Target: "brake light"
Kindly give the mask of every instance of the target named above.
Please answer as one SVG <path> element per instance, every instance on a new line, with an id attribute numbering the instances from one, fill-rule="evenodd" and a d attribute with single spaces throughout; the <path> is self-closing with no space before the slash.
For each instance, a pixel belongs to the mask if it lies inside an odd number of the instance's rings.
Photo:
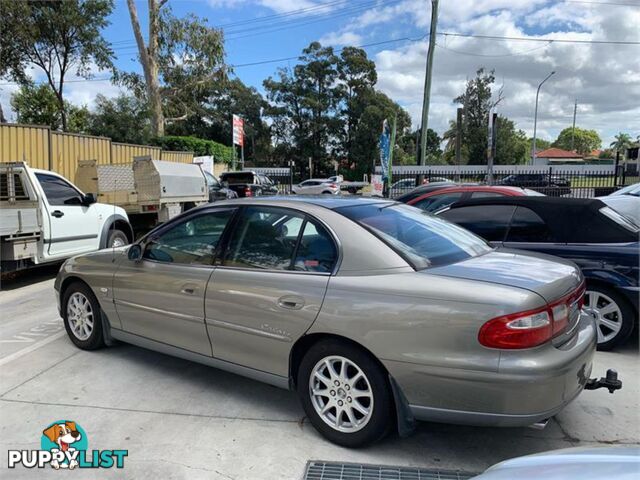
<path id="1" fill-rule="evenodd" d="M 483 324 L 477 337 L 481 345 L 491 348 L 508 349 L 519 349 L 536 347 L 565 332 L 568 327 L 572 308 L 580 309 L 583 303 L 585 288 L 583 283 L 579 288 L 562 298 L 544 307 L 538 309 L 515 313 L 494 318 Z"/>
<path id="2" fill-rule="evenodd" d="M 335 188 L 338 186 L 334 183 L 330 183 L 328 186 L 331 188 Z"/>
<path id="3" fill-rule="evenodd" d="M 245 186 L 244 193 L 246 197 L 250 197 L 252 196 L 252 192 L 250 187 L 246 187 Z"/>

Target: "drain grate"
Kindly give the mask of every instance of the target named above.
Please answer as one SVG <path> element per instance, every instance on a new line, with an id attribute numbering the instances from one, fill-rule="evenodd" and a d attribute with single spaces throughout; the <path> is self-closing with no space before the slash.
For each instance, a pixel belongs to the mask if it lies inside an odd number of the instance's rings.
<path id="1" fill-rule="evenodd" d="M 317 461 L 309 461 L 307 464 L 305 475 L 303 480 L 466 480 L 471 478 L 477 474 L 465 472 L 420 468 L 376 465 L 341 463 Z"/>

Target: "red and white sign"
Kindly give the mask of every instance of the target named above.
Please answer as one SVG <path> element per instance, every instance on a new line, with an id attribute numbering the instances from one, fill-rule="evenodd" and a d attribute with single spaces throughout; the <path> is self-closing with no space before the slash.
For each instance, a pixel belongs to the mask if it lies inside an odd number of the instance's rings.
<path id="1" fill-rule="evenodd" d="M 233 143 L 236 145 L 243 146 L 244 136 L 244 123 L 242 118 L 236 115 L 233 115 Z"/>

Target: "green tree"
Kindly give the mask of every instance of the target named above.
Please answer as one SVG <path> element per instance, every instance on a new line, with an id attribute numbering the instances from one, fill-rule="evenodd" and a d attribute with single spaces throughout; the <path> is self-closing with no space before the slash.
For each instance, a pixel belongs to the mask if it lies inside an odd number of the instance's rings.
<path id="1" fill-rule="evenodd" d="M 147 144 L 151 137 L 150 119 L 146 103 L 141 99 L 131 95 L 121 94 L 114 98 L 108 98 L 102 95 L 96 97 L 93 110 L 89 116 L 87 129 L 90 134 L 109 137 L 116 142 Z"/>
<path id="2" fill-rule="evenodd" d="M 562 130 L 552 145 L 554 147 L 566 150 L 571 150 L 572 144 L 576 152 L 582 155 L 586 155 L 595 149 L 600 149 L 602 141 L 600 137 L 596 131 L 583 129 L 576 127 L 575 131 L 571 126 Z"/>
<path id="3" fill-rule="evenodd" d="M 527 163 L 530 153 L 529 141 L 524 131 L 520 130 L 516 130 L 514 122 L 500 115 L 497 119 L 496 148 L 496 154 L 494 160 L 495 165 L 503 165 L 522 164 Z"/>
<path id="4" fill-rule="evenodd" d="M 232 133 L 231 114 L 240 115 L 244 120 L 245 142 L 245 160 L 249 163 L 264 165 L 269 159 L 271 148 L 269 128 L 263 117 L 262 111 L 267 105 L 260 93 L 254 87 L 247 87 L 239 78 L 228 80 L 222 80 L 212 83 L 208 89 L 202 89 L 202 98 L 197 109 L 182 121 L 167 125 L 166 132 L 170 135 L 194 136 L 230 145 Z"/>
<path id="5" fill-rule="evenodd" d="M 145 93 L 151 116 L 151 129 L 154 136 L 164 136 L 165 124 L 184 120 L 197 111 L 204 92 L 210 91 L 211 83 L 219 80 L 227 74 L 227 68 L 224 62 L 224 48 L 222 31 L 208 26 L 207 20 L 193 15 L 177 19 L 166 4 L 168 0 L 148 0 L 148 37 L 145 43 L 138 16 L 135 0 L 127 0 L 132 26 L 138 49 L 139 58 L 143 71 L 143 76 L 133 73 L 120 73 L 117 80 L 134 88 L 138 94 Z"/>
<path id="6" fill-rule="evenodd" d="M 48 85 L 55 96 L 62 130 L 67 130 L 68 113 L 65 109 L 64 88 L 68 74 L 73 72 L 80 77 L 88 79 L 92 77 L 93 65 L 101 70 L 113 69 L 113 53 L 109 45 L 101 35 L 101 30 L 109 24 L 107 18 L 113 10 L 113 0 L 50 0 L 1 1 L 0 30 L 0 76 L 9 78 L 24 85 L 30 82 L 26 71 L 35 65 L 45 73 Z"/>
<path id="7" fill-rule="evenodd" d="M 627 149 L 631 147 L 632 143 L 630 135 L 625 133 L 621 132 L 613 138 L 616 140 L 610 143 L 610 147 L 616 152 L 620 153 L 624 159 L 626 156 Z"/>
<path id="8" fill-rule="evenodd" d="M 54 130 L 62 130 L 62 116 L 57 97 L 48 85 L 36 85 L 31 82 L 21 85 L 19 90 L 11 96 L 11 106 L 16 114 L 18 123 L 49 126 Z M 85 107 L 78 107 L 65 101 L 63 109 L 67 123 L 66 131 L 77 133 L 86 133 L 88 125 L 89 110 Z"/>
<path id="9" fill-rule="evenodd" d="M 550 141 L 536 137 L 536 149 L 537 151 L 541 151 L 550 148 L 552 144 Z M 532 137 L 528 139 L 529 147 L 529 154 L 530 156 L 533 148 L 533 139 Z"/>
<path id="10" fill-rule="evenodd" d="M 476 71 L 476 77 L 467 81 L 465 92 L 454 99 L 454 102 L 463 105 L 463 118 L 462 141 L 468 152 L 468 164 L 486 164 L 487 160 L 486 156 L 488 123 L 488 115 L 493 105 L 491 87 L 495 80 L 494 71 L 486 72 L 483 67 Z"/>

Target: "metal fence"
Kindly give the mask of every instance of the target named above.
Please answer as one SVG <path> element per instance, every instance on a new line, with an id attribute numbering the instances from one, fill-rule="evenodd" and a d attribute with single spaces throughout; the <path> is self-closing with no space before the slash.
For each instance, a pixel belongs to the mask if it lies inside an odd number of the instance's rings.
<path id="1" fill-rule="evenodd" d="M 292 172 L 290 168 L 286 167 L 282 168 L 250 168 L 257 173 L 265 175 L 274 182 L 280 194 L 290 194 L 292 186 Z"/>
<path id="2" fill-rule="evenodd" d="M 494 166 L 492 185 L 505 185 L 526 188 L 551 196 L 559 196 L 579 198 L 586 198 L 607 195 L 624 185 L 638 180 L 630 177 L 622 166 L 604 165 L 582 165 L 518 166 Z M 411 190 L 420 184 L 447 181 L 452 181 L 457 183 L 488 184 L 487 166 L 413 166 L 393 166 L 391 196 L 396 197 Z M 376 168 L 376 173 L 380 174 L 380 169 Z"/>

